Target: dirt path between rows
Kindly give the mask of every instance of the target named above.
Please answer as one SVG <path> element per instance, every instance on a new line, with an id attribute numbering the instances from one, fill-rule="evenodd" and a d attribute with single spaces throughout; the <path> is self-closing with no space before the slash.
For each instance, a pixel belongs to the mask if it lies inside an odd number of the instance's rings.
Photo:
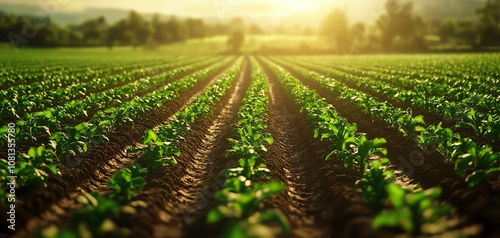
<path id="1" fill-rule="evenodd" d="M 464 178 L 458 176 L 455 172 L 452 165 L 445 163 L 442 155 L 436 152 L 432 152 L 423 151 L 414 143 L 406 139 L 403 135 L 380 120 L 372 118 L 369 114 L 365 113 L 353 105 L 338 98 L 329 91 L 317 83 L 305 78 L 301 77 L 299 73 L 288 67 L 281 65 L 306 86 L 315 90 L 331 104 L 333 105 L 342 117 L 346 118 L 349 122 L 357 124 L 358 131 L 367 133 L 367 138 L 381 137 L 387 140 L 388 157 L 399 175 L 410 178 L 407 182 L 413 184 L 419 184 L 424 188 L 439 186 L 443 189 L 442 198 L 448 201 L 456 207 L 459 214 L 464 216 L 462 219 L 464 224 L 482 224 L 483 235 L 498 234 L 500 232 L 497 225 L 500 220 L 500 210 L 498 204 L 498 199 L 500 196 L 500 183 L 492 184 L 484 183 L 475 187 L 470 187 L 465 183 Z"/>
<path id="2" fill-rule="evenodd" d="M 313 138 L 313 128 L 304 114 L 299 113 L 299 108 L 294 102 L 290 95 L 268 68 L 264 65 L 264 69 L 269 81 L 269 93 L 270 97 L 269 108 L 269 132 L 273 135 L 275 142 L 269 149 L 267 164 L 274 177 L 289 187 L 271 203 L 282 210 L 290 220 L 293 226 L 293 231 L 290 237 L 374 237 L 378 236 L 370 229 L 370 211 L 361 201 L 360 195 L 356 190 L 355 181 L 360 178 L 358 173 L 352 170 L 346 169 L 334 158 L 325 162 L 326 155 L 330 152 L 327 144 Z"/>
<path id="3" fill-rule="evenodd" d="M 488 145 L 492 147 L 494 151 L 500 151 L 500 143 L 495 143 L 487 140 L 480 135 L 477 134 L 472 128 L 466 127 L 456 127 L 455 124 L 457 119 L 450 119 L 441 114 L 435 112 L 431 112 L 422 107 L 414 105 L 410 103 L 405 103 L 394 100 L 394 98 L 388 96 L 377 92 L 369 88 L 365 88 L 357 85 L 351 81 L 343 79 L 336 79 L 345 84 L 349 87 L 356 90 L 372 96 L 381 102 L 387 101 L 388 102 L 395 107 L 405 110 L 410 107 L 414 116 L 419 115 L 423 115 L 427 126 L 432 125 L 436 125 L 442 122 L 442 126 L 452 129 L 454 133 L 456 133 L 463 137 L 469 137 L 479 145 L 481 146 Z M 349 71 L 331 66 L 334 68 L 345 73 L 357 76 L 367 77 Z M 309 70 L 322 74 L 324 74 L 324 72 L 319 71 L 298 62 L 299 65 Z M 376 78 L 371 78 L 375 81 L 386 82 Z M 414 90 L 413 88 L 405 90 Z M 397 84 L 392 86 L 397 87 Z"/>
<path id="4" fill-rule="evenodd" d="M 153 128 L 171 118 L 173 114 L 190 103 L 194 99 L 193 95 L 198 95 L 202 92 L 230 67 L 235 62 L 233 61 L 212 75 L 201 81 L 191 88 L 184 92 L 176 99 L 165 104 L 160 110 L 152 112 L 148 116 L 135 120 L 133 129 L 131 123 L 127 123 L 111 135 L 109 145 L 102 145 L 89 148 L 88 152 L 79 156 L 69 159 L 65 166 L 61 168 L 62 176 L 54 176 L 50 178 L 47 188 L 22 188 L 17 191 L 16 213 L 18 229 L 16 233 L 21 237 L 31 233 L 40 226 L 55 223 L 75 209 L 74 198 L 83 191 L 101 190 L 115 172 L 133 163 L 138 158 L 130 158 L 125 154 L 126 150 L 137 144 L 143 136 L 146 129 Z M 2 221 L 0 225 L 4 225 L 5 221 Z"/>
<path id="5" fill-rule="evenodd" d="M 237 113 L 250 81 L 249 63 L 245 62 L 240 72 L 220 102 L 212 108 L 213 115 L 205 118 L 198 119 L 193 125 L 189 135 L 181 146 L 181 156 L 177 158 L 178 164 L 174 166 L 170 166 L 161 171 L 152 178 L 146 188 L 137 199 L 146 201 L 150 205 L 133 217 L 136 222 L 132 226 L 132 237 L 145 237 L 149 236 L 160 237 L 178 237 L 182 236 L 195 237 L 207 237 L 205 222 L 207 210 L 214 205 L 214 193 L 223 186 L 224 180 L 220 173 L 223 169 L 228 168 L 233 160 L 224 156 L 226 150 L 231 148 L 227 138 L 231 137 L 237 117 Z"/>

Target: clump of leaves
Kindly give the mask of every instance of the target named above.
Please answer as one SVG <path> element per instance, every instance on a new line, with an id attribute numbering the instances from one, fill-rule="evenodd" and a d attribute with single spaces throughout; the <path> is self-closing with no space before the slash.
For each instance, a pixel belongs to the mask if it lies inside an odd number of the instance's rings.
<path id="1" fill-rule="evenodd" d="M 148 129 L 145 133 L 146 135 L 143 140 L 143 144 L 147 146 L 143 149 L 146 153 L 146 157 L 149 162 L 149 168 L 154 171 L 160 167 L 165 167 L 169 165 L 176 165 L 177 161 L 175 160 L 174 156 L 180 156 L 181 150 L 175 146 L 175 139 L 161 138 L 152 130 Z"/>
<path id="2" fill-rule="evenodd" d="M 355 143 L 357 149 L 355 152 L 350 154 L 345 158 L 344 162 L 344 166 L 351 164 L 356 167 L 359 172 L 363 172 L 367 163 L 369 156 L 378 153 L 385 155 L 387 154 L 387 149 L 381 146 L 387 142 L 384 138 L 376 138 L 372 140 L 368 140 L 365 135 L 361 135 L 358 139 L 357 137 Z"/>
<path id="3" fill-rule="evenodd" d="M 392 170 L 385 169 L 383 166 L 388 164 L 389 160 L 386 158 L 378 160 L 370 162 L 363 174 L 364 175 L 362 179 L 356 182 L 357 185 L 361 186 L 362 199 L 366 202 L 376 207 L 382 207 L 388 197 L 387 186 L 393 182 L 395 176 Z"/>
<path id="4" fill-rule="evenodd" d="M 125 204 L 129 202 L 133 197 L 138 192 L 146 185 L 146 181 L 144 177 L 147 173 L 147 169 L 142 167 L 136 163 L 134 163 L 128 168 L 120 170 L 114 174 L 111 180 L 107 185 L 114 189 L 109 195 L 109 198 L 117 201 L 121 204 Z"/>
<path id="5" fill-rule="evenodd" d="M 421 229 L 423 225 L 433 223 L 450 213 L 450 206 L 439 204 L 438 200 L 442 190 L 438 187 L 416 192 L 411 192 L 402 188 L 395 183 L 391 183 L 386 187 L 389 198 L 393 208 L 385 210 L 378 214 L 373 221 L 372 226 L 376 229 L 383 227 L 399 227 L 409 234 L 416 235 L 423 234 Z"/>
<path id="6" fill-rule="evenodd" d="M 259 183 L 253 184 L 251 180 L 247 180 L 244 176 L 230 178 L 227 180 L 224 189 L 216 193 L 216 198 L 220 205 L 208 213 L 207 222 L 212 223 L 224 222 L 223 231 L 220 237 L 248 237 L 252 235 L 255 237 L 262 237 L 262 233 L 269 235 L 273 233 L 272 229 L 264 225 L 264 223 L 274 223 L 280 226 L 283 232 L 288 232 L 291 226 L 285 216 L 278 209 L 269 209 L 261 211 L 264 205 L 264 200 L 268 199 L 272 196 L 281 192 L 286 187 L 279 182 L 271 182 L 263 184 Z"/>
<path id="7" fill-rule="evenodd" d="M 46 186 L 47 178 L 52 174 L 56 175 L 61 173 L 57 170 L 57 166 L 53 164 L 55 156 L 53 150 L 47 149 L 43 146 L 36 147 L 38 148 L 33 147 L 29 149 L 27 154 L 23 154 L 18 157 L 17 165 L 15 169 L 15 173 L 18 177 L 18 185 L 21 186 L 27 185 L 40 186 Z"/>
<path id="8" fill-rule="evenodd" d="M 419 115 L 415 117 L 412 117 L 412 111 L 409 107 L 406 111 L 405 115 L 400 116 L 397 120 L 398 127 L 401 132 L 410 140 L 413 140 L 417 137 L 416 132 L 421 132 L 425 130 L 425 128 L 421 126 L 426 124 L 425 123 L 422 115 Z"/>
<path id="9" fill-rule="evenodd" d="M 71 229 L 60 229 L 57 227 L 53 226 L 43 230 L 40 235 L 42 237 L 126 237 L 128 230 L 120 227 L 116 224 L 114 220 L 119 218 L 121 213 L 121 207 L 120 203 L 112 199 L 100 197 L 96 191 L 91 194 L 80 195 L 77 199 L 79 203 L 84 204 L 84 207 L 74 215 L 71 220 Z"/>

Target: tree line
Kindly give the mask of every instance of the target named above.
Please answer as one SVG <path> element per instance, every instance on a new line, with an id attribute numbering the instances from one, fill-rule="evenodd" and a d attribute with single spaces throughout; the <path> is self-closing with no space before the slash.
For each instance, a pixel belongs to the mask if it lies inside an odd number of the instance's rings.
<path id="1" fill-rule="evenodd" d="M 360 53 L 398 51 L 419 51 L 424 50 L 435 44 L 466 45 L 474 49 L 483 47 L 500 46 L 500 0 L 486 0 L 483 6 L 476 11 L 476 18 L 447 18 L 437 22 L 429 22 L 421 16 L 414 14 L 412 1 L 387 0 L 384 11 L 369 24 L 359 22 L 352 24 L 343 10 L 336 9 L 329 13 L 319 25 L 318 31 L 314 32 L 309 29 L 301 34 L 317 34 L 326 40 L 339 53 Z M 246 27 L 242 18 L 234 18 L 229 23 L 208 24 L 201 19 L 190 18 L 182 19 L 174 17 L 166 18 L 157 14 L 147 18 L 134 11 L 130 11 L 127 17 L 113 24 L 107 22 L 105 17 L 89 19 L 77 25 L 61 26 L 56 24 L 49 18 L 38 18 L 34 16 L 21 16 L 11 15 L 0 11 L 0 41 L 8 42 L 16 47 L 24 45 L 39 47 L 66 46 L 106 46 L 110 48 L 117 46 L 142 46 L 154 48 L 161 44 L 175 43 L 194 38 L 202 38 L 215 35 L 229 35 L 227 43 L 231 51 L 237 52 L 242 46 L 245 38 L 244 34 L 285 33 L 274 29 L 261 29 L 256 23 Z"/>
<path id="2" fill-rule="evenodd" d="M 135 47 L 140 46 L 155 47 L 160 44 L 165 44 L 182 41 L 193 38 L 202 38 L 213 35 L 226 34 L 230 33 L 230 26 L 222 24 L 208 25 L 201 19 L 189 18 L 181 20 L 174 16 L 164 21 L 158 13 L 149 20 L 135 11 L 130 11 L 127 17 L 113 24 L 107 23 L 105 16 L 87 20 L 78 25 L 60 26 L 56 24 L 49 18 L 40 19 L 35 16 L 25 16 L 11 15 L 0 11 L 0 41 L 5 42 L 9 42 L 14 46 L 27 45 L 37 47 L 70 46 L 70 47 L 87 46 L 106 46 L 110 48 L 117 46 L 131 46 Z"/>
<path id="3" fill-rule="evenodd" d="M 385 11 L 369 26 L 361 23 L 350 24 L 345 12 L 336 8 L 325 17 L 321 25 L 319 34 L 330 43 L 340 53 L 355 53 L 389 51 L 417 51 L 426 49 L 433 42 L 425 37 L 430 36 L 438 36 L 440 44 L 447 43 L 455 45 L 468 45 L 473 48 L 500 46 L 500 0 L 486 0 L 484 6 L 476 10 L 477 19 L 466 18 L 462 19 L 452 18 L 447 18 L 437 22 L 427 22 L 421 17 L 413 13 L 413 2 L 403 2 L 396 0 L 388 0 L 385 5 Z"/>

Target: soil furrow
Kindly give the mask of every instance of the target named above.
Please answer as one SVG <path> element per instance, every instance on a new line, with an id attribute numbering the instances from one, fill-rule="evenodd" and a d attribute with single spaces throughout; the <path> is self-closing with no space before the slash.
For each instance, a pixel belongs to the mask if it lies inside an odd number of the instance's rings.
<path id="1" fill-rule="evenodd" d="M 234 61 L 225 67 L 212 75 L 203 80 L 196 85 L 180 95 L 176 100 L 167 103 L 160 110 L 152 112 L 147 116 L 135 121 L 133 128 L 131 123 L 126 123 L 119 129 L 109 136 L 110 140 L 108 145 L 103 145 L 91 147 L 87 153 L 72 158 L 68 158 L 63 166 L 61 166 L 62 176 L 55 176 L 50 178 L 47 188 L 37 188 L 27 187 L 17 190 L 19 208 L 16 212 L 19 214 L 18 227 L 24 227 L 29 220 L 43 218 L 40 214 L 49 213 L 51 206 L 64 199 L 73 199 L 81 190 L 90 191 L 100 187 L 104 187 L 114 173 L 118 170 L 126 167 L 135 160 L 124 156 L 126 150 L 139 142 L 143 135 L 145 130 L 156 126 L 163 123 L 175 113 L 188 104 L 193 99 L 193 95 L 197 95 L 204 91 L 210 84 L 234 63 Z M 22 230 L 17 232 L 21 234 Z"/>
<path id="2" fill-rule="evenodd" d="M 348 102 L 342 100 L 317 83 L 302 77 L 295 71 L 288 67 L 282 66 L 286 69 L 295 77 L 307 86 L 315 90 L 331 104 L 334 105 L 339 114 L 350 122 L 357 124 L 358 131 L 367 133 L 367 138 L 384 137 L 387 141 L 388 157 L 390 160 L 399 176 L 406 176 L 411 179 L 410 183 L 415 184 L 419 184 L 424 188 L 439 186 L 443 189 L 442 198 L 449 201 L 456 207 L 458 211 L 470 224 L 479 223 L 484 224 L 484 234 L 491 234 L 499 231 L 495 223 L 500 220 L 500 209 L 490 209 L 498 203 L 496 198 L 500 197 L 500 187 L 498 183 L 494 184 L 490 183 L 483 183 L 475 187 L 470 187 L 465 183 L 464 178 L 459 176 L 454 170 L 453 165 L 445 163 L 442 155 L 435 151 L 424 151 L 417 146 L 414 142 L 409 141 L 400 133 L 379 119 L 373 118 Z"/>
<path id="3" fill-rule="evenodd" d="M 265 65 L 264 69 L 269 81 L 270 107 L 269 118 L 269 130 L 276 142 L 270 147 L 267 157 L 267 164 L 273 176 L 288 186 L 287 190 L 279 195 L 272 203 L 286 214 L 294 227 L 291 237 L 327 237 L 331 236 L 358 237 L 372 237 L 376 236 L 370 228 L 369 209 L 363 204 L 354 184 L 360 175 L 355 171 L 346 169 L 334 158 L 326 162 L 325 158 L 329 151 L 328 144 L 313 138 L 313 127 L 304 115 L 299 112 L 299 108 L 293 101 L 291 97 L 272 72 Z"/>
<path id="4" fill-rule="evenodd" d="M 177 76 L 170 79 L 167 79 L 162 82 L 156 84 L 147 89 L 143 90 L 124 98 L 118 102 L 112 102 L 104 108 L 98 109 L 95 108 L 91 110 L 85 115 L 82 114 L 75 118 L 76 119 L 62 121 L 58 124 L 68 126 L 74 126 L 80 123 L 90 121 L 96 113 L 100 111 L 105 110 L 105 108 L 118 107 L 120 104 L 128 102 L 132 100 L 136 97 L 143 97 L 148 94 L 153 92 L 158 89 L 183 78 L 191 74 L 193 74 L 213 65 L 213 63 L 208 64 L 210 65 L 206 65 L 202 68 L 197 70 L 193 70 L 189 71 Z M 42 144 L 49 144 L 49 135 L 45 133 L 45 134 L 38 136 L 36 141 L 23 141 L 16 149 L 21 152 L 26 152 L 32 147 L 36 147 Z M 0 157 L 7 157 L 6 151 L 0 151 Z"/>
<path id="5" fill-rule="evenodd" d="M 458 134 L 463 137 L 468 137 L 475 141 L 479 146 L 487 145 L 491 146 L 495 151 L 500 151 L 500 143 L 489 142 L 481 136 L 476 133 L 472 128 L 464 127 L 455 127 L 456 119 L 451 119 L 439 114 L 439 113 L 429 111 L 425 108 L 408 103 L 397 101 L 392 97 L 379 93 L 374 90 L 357 85 L 351 81 L 342 79 L 338 81 L 341 81 L 349 87 L 356 90 L 372 96 L 381 102 L 386 101 L 395 107 L 405 110 L 408 108 L 412 108 L 413 115 L 423 115 L 427 126 L 428 125 L 436 125 L 442 122 L 442 127 L 447 127 L 453 130 L 453 132 Z M 309 70 L 322 74 L 323 72 L 318 71 L 299 63 L 299 65 Z M 358 74 L 342 69 L 337 69 L 345 73 L 359 76 Z M 412 89 L 404 89 L 407 90 L 414 90 Z M 287 70 L 291 70 L 288 67 Z M 331 67 L 335 68 L 334 66 Z"/>
<path id="6" fill-rule="evenodd" d="M 226 150 L 231 148 L 227 138 L 231 137 L 237 117 L 238 110 L 250 82 L 250 77 L 248 63 L 245 63 L 240 73 L 222 99 L 212 110 L 214 114 L 210 117 L 198 119 L 192 127 L 189 135 L 181 146 L 181 156 L 177 158 L 178 164 L 167 168 L 156 174 L 138 199 L 146 200 L 148 204 L 153 204 L 136 215 L 138 222 L 132 228 L 133 236 L 158 236 L 179 237 L 186 233 L 190 237 L 206 237 L 205 214 L 214 202 L 214 193 L 222 187 L 224 180 L 220 173 L 232 163 L 232 159 L 224 156 Z M 144 230 L 146 224 L 154 230 Z"/>

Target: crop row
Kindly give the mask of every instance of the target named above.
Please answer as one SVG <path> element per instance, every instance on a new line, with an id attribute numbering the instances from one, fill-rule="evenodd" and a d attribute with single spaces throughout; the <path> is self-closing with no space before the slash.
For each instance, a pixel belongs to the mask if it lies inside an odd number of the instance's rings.
<path id="1" fill-rule="evenodd" d="M 147 205 L 142 201 L 133 201 L 134 196 L 142 190 L 146 184 L 146 176 L 162 167 L 176 164 L 175 157 L 180 155 L 179 143 L 189 135 L 190 125 L 198 119 L 210 115 L 212 107 L 224 96 L 240 69 L 242 60 L 240 58 L 237 63 L 221 76 L 190 104 L 181 111 L 176 113 L 173 119 L 166 124 L 160 125 L 157 130 L 146 129 L 141 145 L 128 150 L 132 153 L 142 153 L 144 162 L 149 168 L 142 168 L 137 164 L 132 164 L 129 168 L 116 172 L 108 184 L 114 190 L 106 197 L 100 197 L 97 192 L 80 196 L 80 201 L 86 206 L 72 217 L 71 224 L 72 229 L 44 229 L 44 235 L 72 235 L 76 237 L 87 233 L 97 237 L 108 236 L 118 237 L 129 235 L 127 229 L 119 226 L 115 220 L 128 219 L 142 207 Z"/>
<path id="2" fill-rule="evenodd" d="M 20 92 L 14 91 L 12 95 L 6 95 L 9 97 L 1 101 L 0 108 L 0 115 L 11 116 L 18 118 L 26 112 L 30 112 L 34 110 L 42 110 L 47 107 L 59 102 L 63 102 L 85 96 L 92 92 L 98 92 L 114 85 L 117 86 L 131 82 L 141 77 L 144 77 L 180 66 L 181 64 L 175 62 L 164 65 L 155 66 L 143 69 L 136 69 L 129 72 L 125 72 L 118 76 L 109 76 L 105 78 L 97 78 L 87 83 L 82 83 L 74 84 L 68 87 L 55 90 L 37 92 L 33 92 L 21 90 Z"/>
<path id="3" fill-rule="evenodd" d="M 415 191 L 403 188 L 394 181 L 393 171 L 382 166 L 388 163 L 388 159 L 382 158 L 369 162 L 370 157 L 385 155 L 387 151 L 383 146 L 386 141 L 382 138 L 376 138 L 369 141 L 364 134 L 356 133 L 356 124 L 351 124 L 345 119 L 339 116 L 332 105 L 328 104 L 317 92 L 306 87 L 282 68 L 270 62 L 266 61 L 282 83 L 293 97 L 297 104 L 301 106 L 301 112 L 306 113 L 308 118 L 315 127 L 314 137 L 330 141 L 332 151 L 326 158 L 334 157 L 343 161 L 345 168 L 353 167 L 363 176 L 357 183 L 361 188 L 361 193 L 364 201 L 374 206 L 379 213 L 373 220 L 372 224 L 373 228 L 390 227 L 398 227 L 410 234 L 420 234 L 425 232 L 422 228 L 427 224 L 433 223 L 450 212 L 448 206 L 438 204 L 441 188 L 434 188 L 423 191 Z"/>
<path id="4" fill-rule="evenodd" d="M 469 127 L 475 131 L 477 135 L 482 137 L 491 143 L 495 143 L 500 142 L 500 115 L 480 112 L 468 106 L 470 103 L 458 102 L 452 102 L 448 101 L 442 97 L 428 97 L 424 94 L 418 91 L 407 90 L 396 88 L 389 84 L 378 81 L 365 77 L 360 77 L 334 70 L 312 64 L 308 64 L 304 63 L 305 66 L 319 72 L 323 73 L 332 78 L 354 83 L 358 86 L 381 95 L 385 95 L 390 98 L 396 101 L 424 108 L 430 112 L 435 112 L 442 116 L 454 120 L 456 127 Z M 477 97 L 473 102 L 478 104 L 478 101 L 487 102 Z M 495 102 L 490 102 L 495 104 Z"/>
<path id="5" fill-rule="evenodd" d="M 17 184 L 21 187 L 27 185 L 44 186 L 50 174 L 58 174 L 57 164 L 63 162 L 66 157 L 86 152 L 91 145 L 105 144 L 109 141 L 108 136 L 123 125 L 128 122 L 132 123 L 136 120 L 146 115 L 152 111 L 161 108 L 165 103 L 178 97 L 181 92 L 193 86 L 198 82 L 206 78 L 227 64 L 230 58 L 228 58 L 208 68 L 171 83 L 144 96 L 121 104 L 117 107 L 112 107 L 98 113 L 90 120 L 79 124 L 75 126 L 65 126 L 65 132 L 61 131 L 53 133 L 50 137 L 50 149 L 43 146 L 36 148 L 31 148 L 30 151 L 34 150 L 38 153 L 29 153 L 22 156 L 18 156 L 17 161 L 16 173 L 20 178 Z M 0 174 L 1 178 L 6 178 L 8 170 L 2 170 Z M 1 160 L 2 167 L 7 161 Z"/>
<path id="6" fill-rule="evenodd" d="M 437 80 L 448 80 L 452 79 L 460 81 L 464 80 L 483 83 L 493 87 L 497 87 L 499 80 L 499 64 L 498 57 L 492 54 L 479 54 L 475 55 L 462 56 L 452 55 L 436 55 L 432 56 L 414 55 L 404 57 L 386 56 L 373 57 L 370 59 L 363 59 L 359 57 L 355 57 L 348 59 L 349 64 L 356 68 L 364 69 L 372 72 L 372 70 L 392 75 L 401 75 L 408 76 L 412 78 L 430 79 Z M 345 64 L 346 58 L 340 59 L 325 57 L 314 58 L 315 61 L 330 61 L 331 65 Z"/>
<path id="7" fill-rule="evenodd" d="M 492 148 L 488 146 L 479 146 L 469 138 L 464 138 L 447 128 L 442 128 L 441 124 L 424 127 L 425 123 L 421 115 L 413 117 L 411 109 L 404 111 L 391 105 L 386 102 L 380 102 L 375 98 L 369 95 L 350 88 L 343 83 L 297 66 L 290 65 L 304 77 L 317 82 L 324 87 L 344 100 L 348 101 L 352 104 L 375 117 L 383 120 L 403 133 L 407 138 L 416 142 L 423 150 L 432 150 L 436 149 L 445 156 L 446 161 L 454 163 L 454 168 L 460 175 L 464 176 L 467 182 L 471 185 L 477 185 L 485 179 L 487 174 L 495 172 L 500 170 L 496 165 L 497 162 L 500 158 L 500 154 L 492 151 Z"/>
<path id="8" fill-rule="evenodd" d="M 103 57 L 98 59 L 90 60 L 83 60 L 80 58 L 74 59 L 60 58 L 56 57 L 48 61 L 44 59 L 40 60 L 18 59 L 3 63 L 0 73 L 0 84 L 3 87 L 9 87 L 17 85 L 30 84 L 34 84 L 44 82 L 49 85 L 52 80 L 58 81 L 62 78 L 67 78 L 70 82 L 76 80 L 81 76 L 86 74 L 105 75 L 122 72 L 128 68 L 131 68 L 152 65 L 176 60 L 180 57 L 173 57 L 157 59 L 151 59 L 151 57 L 137 58 L 107 58 Z M 56 82 L 53 87 L 59 86 Z M 26 67 L 27 64 L 31 67 Z"/>
<path id="9" fill-rule="evenodd" d="M 270 172 L 267 168 L 264 159 L 267 151 L 266 144 L 273 145 L 273 136 L 265 132 L 268 120 L 267 115 L 268 105 L 267 84 L 263 73 L 258 66 L 254 58 L 252 58 L 252 81 L 237 115 L 238 115 L 237 127 L 234 132 L 238 137 L 235 139 L 229 138 L 232 148 L 228 150 L 227 154 L 237 159 L 238 163 L 235 167 L 226 169 L 223 173 L 226 178 L 223 188 L 216 193 L 217 207 L 211 210 L 207 217 L 207 223 L 217 223 L 223 226 L 220 237 L 260 237 L 259 234 L 278 235 L 265 224 L 274 223 L 280 226 L 282 234 L 290 230 L 290 223 L 279 209 L 264 209 L 266 200 L 285 189 L 284 185 L 278 182 L 262 182 L 270 178 Z"/>
<path id="10" fill-rule="evenodd" d="M 105 82 L 109 80 L 108 78 L 116 77 L 119 75 L 126 74 L 129 70 L 131 74 L 139 72 L 143 69 L 147 71 L 155 70 L 161 70 L 163 65 L 157 62 L 148 62 L 146 63 L 139 63 L 116 67 L 96 69 L 97 70 L 85 69 L 76 69 L 69 72 L 62 72 L 58 73 L 50 72 L 51 73 L 45 72 L 41 75 L 39 80 L 30 84 L 23 84 L 12 86 L 1 92 L 0 97 L 0 101 L 7 99 L 17 98 L 19 94 L 34 94 L 46 91 L 70 87 L 84 83 L 90 87 L 87 88 L 92 89 L 97 88 L 98 85 L 95 86 L 91 84 L 96 80 Z M 167 61 L 166 63 L 179 62 L 174 58 Z M 79 71 L 85 71 L 80 73 Z"/>
<path id="11" fill-rule="evenodd" d="M 83 115 L 86 116 L 91 115 L 99 110 L 104 109 L 114 104 L 119 104 L 125 101 L 131 100 L 136 94 L 154 87 L 190 71 L 199 69 L 213 62 L 212 59 L 181 67 L 156 76 L 143 78 L 117 88 L 113 88 L 99 93 L 92 93 L 83 99 L 71 101 L 62 105 L 45 109 L 41 111 L 31 113 L 27 113 L 20 119 L 16 121 L 16 125 L 22 126 L 17 131 L 18 142 L 29 141 L 35 141 L 43 135 L 50 136 L 53 132 L 63 130 L 62 126 L 69 121 L 72 121 Z M 0 144 L 5 143 L 5 137 L 1 137 Z M 7 128 L 5 125 L 3 128 Z"/>
<path id="12" fill-rule="evenodd" d="M 500 90 L 495 83 L 498 81 L 491 77 L 479 78 L 472 79 L 469 77 L 464 77 L 440 76 L 435 74 L 419 73 L 412 73 L 413 70 L 399 71 L 388 73 L 384 73 L 385 67 L 378 67 L 367 69 L 354 66 L 335 65 L 335 68 L 346 70 L 359 75 L 372 77 L 403 87 L 417 91 L 427 92 L 430 95 L 450 97 L 450 99 L 457 100 L 461 100 L 467 97 L 467 92 L 474 92 L 481 95 L 496 97 L 500 95 Z M 332 65 L 331 64 L 324 62 L 328 65 Z"/>

